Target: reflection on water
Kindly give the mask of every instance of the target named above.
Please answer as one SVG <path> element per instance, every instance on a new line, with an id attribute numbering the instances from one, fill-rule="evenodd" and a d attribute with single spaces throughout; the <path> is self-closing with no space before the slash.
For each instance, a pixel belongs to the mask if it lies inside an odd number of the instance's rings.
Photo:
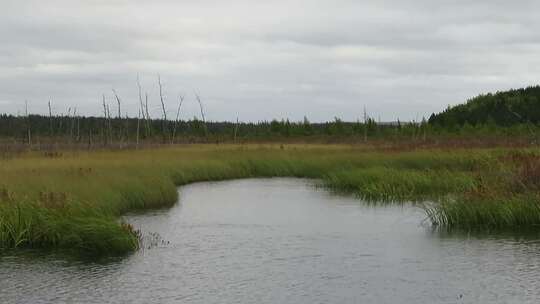
<path id="1" fill-rule="evenodd" d="M 0 303 L 297 303 L 536 303 L 540 297 L 540 242 L 538 237 L 511 235 L 496 235 L 438 234 L 421 225 L 425 217 L 421 210 L 410 206 L 367 206 L 352 198 L 332 195 L 314 187 L 309 181 L 294 179 L 256 179 L 214 183 L 202 183 L 181 187 L 181 201 L 173 209 L 156 211 L 127 217 L 129 221 L 146 232 L 145 249 L 126 257 L 87 262 L 54 255 L 41 256 L 32 252 L 0 256 Z"/>

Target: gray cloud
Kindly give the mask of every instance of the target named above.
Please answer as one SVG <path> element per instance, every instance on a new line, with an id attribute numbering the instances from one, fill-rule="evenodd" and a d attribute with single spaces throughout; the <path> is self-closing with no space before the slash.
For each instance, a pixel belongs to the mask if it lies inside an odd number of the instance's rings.
<path id="1" fill-rule="evenodd" d="M 356 121 L 365 105 L 373 116 L 386 120 L 421 118 L 479 93 L 535 84 L 540 76 L 540 60 L 537 55 L 540 48 L 540 20 L 535 16 L 540 6 L 536 1 L 509 2 L 500 0 L 378 1 L 327 0 L 265 1 L 234 0 L 230 1 L 62 1 L 16 1 L 6 0 L 0 13 L 0 107 L 3 112 L 15 113 L 23 109 L 26 98 L 33 112 L 46 113 L 48 100 L 52 98 L 55 111 L 66 112 L 68 107 L 77 107 L 81 113 L 99 115 L 101 94 L 105 93 L 112 103 L 111 88 L 119 91 L 130 116 L 137 113 L 137 94 L 136 79 L 139 75 L 153 105 L 154 116 L 159 114 L 157 95 L 157 75 L 162 74 L 169 109 L 173 113 L 178 94 L 188 94 L 188 101 L 183 117 L 192 117 L 198 110 L 192 96 L 194 90 L 200 92 L 207 106 L 208 118 L 215 120 L 259 120 L 287 117 L 300 120 L 304 115 L 315 121 L 329 120 L 336 116 Z"/>

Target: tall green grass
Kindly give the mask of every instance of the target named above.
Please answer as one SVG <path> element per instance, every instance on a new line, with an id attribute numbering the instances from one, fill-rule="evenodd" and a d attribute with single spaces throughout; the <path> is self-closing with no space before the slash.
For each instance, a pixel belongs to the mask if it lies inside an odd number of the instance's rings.
<path id="1" fill-rule="evenodd" d="M 520 187 L 521 194 L 516 194 L 514 182 L 519 179 L 507 176 L 522 176 L 513 169 L 515 164 L 499 160 L 509 151 L 497 150 L 474 150 L 391 152 L 376 151 L 354 146 L 288 145 L 284 147 L 276 145 L 201 145 L 137 151 L 65 152 L 54 157 L 32 153 L 13 159 L 0 161 L 0 248 L 57 248 L 92 254 L 120 254 L 134 250 L 138 247 L 137 233 L 129 225 L 118 222 L 119 215 L 129 211 L 172 206 L 177 200 L 177 186 L 193 182 L 252 177 L 272 177 L 283 176 L 317 178 L 328 188 L 356 194 L 364 199 L 391 202 L 430 200 L 436 202 L 425 207 L 428 216 L 434 224 L 446 227 L 493 227 L 540 224 L 540 206 L 534 189 Z"/>
<path id="2" fill-rule="evenodd" d="M 449 230 L 457 228 L 461 230 L 498 230 L 510 228 L 514 229 L 529 228 L 540 228 L 540 202 L 538 197 L 516 197 L 500 198 L 492 200 L 468 200 L 464 199 L 460 200 L 455 199 L 432 204 L 425 207 L 427 213 L 431 221 L 436 225 L 440 226 L 444 229 Z"/>
<path id="3" fill-rule="evenodd" d="M 469 174 L 461 172 L 453 172 L 446 169 L 438 170 L 421 170 L 399 169 L 383 167 L 374 167 L 370 168 L 341 170 L 327 174 L 323 177 L 325 183 L 328 187 L 354 193 L 366 200 L 387 202 L 418 201 L 430 199 L 438 199 L 451 193 L 456 192 L 469 191 L 475 189 L 475 179 Z"/>
<path id="4" fill-rule="evenodd" d="M 40 206 L 34 202 L 21 201 L 16 203 L 0 205 L 0 248 L 36 247 L 41 248 L 62 248 L 79 253 L 96 255 L 105 253 L 112 254 L 119 254 L 134 250 L 138 247 L 138 240 L 136 235 L 129 225 L 118 223 L 113 217 L 94 213 L 79 206 L 70 206 L 62 210 L 47 208 Z"/>

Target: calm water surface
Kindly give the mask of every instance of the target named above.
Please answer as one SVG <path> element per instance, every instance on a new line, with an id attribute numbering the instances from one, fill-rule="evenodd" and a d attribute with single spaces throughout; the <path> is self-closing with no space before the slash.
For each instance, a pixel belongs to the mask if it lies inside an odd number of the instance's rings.
<path id="1" fill-rule="evenodd" d="M 71 260 L 55 255 L 17 254 L 0 257 L 0 303 L 402 303 L 540 303 L 540 241 L 533 237 L 441 235 L 422 225 L 425 217 L 422 211 L 410 206 L 370 207 L 353 198 L 332 195 L 313 187 L 312 182 L 295 179 L 259 179 L 195 184 L 180 188 L 181 200 L 174 208 L 126 217 L 129 222 L 146 232 L 146 249 L 126 257 L 92 262 Z"/>

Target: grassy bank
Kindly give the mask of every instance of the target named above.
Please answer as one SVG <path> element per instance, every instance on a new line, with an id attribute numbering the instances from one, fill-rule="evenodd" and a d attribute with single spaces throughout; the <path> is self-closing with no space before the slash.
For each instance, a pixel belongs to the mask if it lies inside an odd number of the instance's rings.
<path id="1" fill-rule="evenodd" d="M 434 204 L 421 204 L 433 223 L 442 227 L 472 229 L 513 228 L 519 226 L 532 226 L 540 224 L 540 158 L 533 152 L 525 150 L 425 150 L 404 152 L 392 151 L 375 151 L 361 146 L 275 145 L 201 145 L 149 150 L 102 152 L 69 152 L 57 154 L 28 154 L 8 160 L 0 160 L 0 248 L 34 247 L 39 248 L 59 248 L 94 254 L 117 254 L 132 251 L 138 247 L 137 233 L 127 224 L 119 223 L 118 217 L 127 211 L 170 206 L 178 200 L 176 186 L 198 181 L 219 180 L 238 178 L 284 176 L 318 178 L 331 189 L 354 193 L 365 199 L 390 202 L 432 200 Z"/>

